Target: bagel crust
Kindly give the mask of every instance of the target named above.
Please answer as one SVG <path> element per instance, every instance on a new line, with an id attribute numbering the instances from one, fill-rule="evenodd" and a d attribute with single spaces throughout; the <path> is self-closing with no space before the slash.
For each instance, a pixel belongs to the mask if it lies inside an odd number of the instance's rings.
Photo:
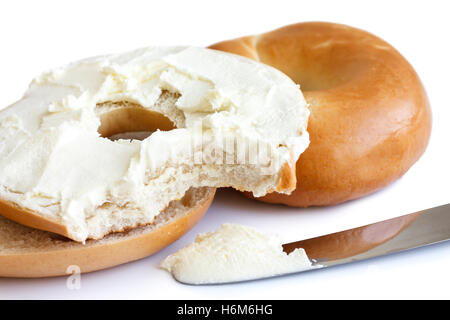
<path id="1" fill-rule="evenodd" d="M 210 48 L 237 54 L 259 61 L 279 69 L 300 85 L 311 112 L 308 125 L 310 145 L 297 162 L 296 170 L 297 180 L 296 190 L 290 195 L 273 193 L 255 199 L 269 203 L 278 203 L 299 207 L 332 205 L 365 196 L 386 186 L 400 177 L 418 160 L 425 150 L 429 140 L 431 129 L 431 112 L 427 95 L 417 74 L 405 58 L 389 44 L 370 33 L 340 24 L 317 22 L 310 22 L 291 25 L 261 35 L 246 37 L 214 44 Z"/>

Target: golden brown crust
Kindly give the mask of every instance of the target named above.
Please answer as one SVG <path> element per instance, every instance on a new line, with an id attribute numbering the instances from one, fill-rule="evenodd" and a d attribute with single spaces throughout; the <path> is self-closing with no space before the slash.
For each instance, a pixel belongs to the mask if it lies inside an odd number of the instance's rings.
<path id="1" fill-rule="evenodd" d="M 283 245 L 284 252 L 290 253 L 296 248 L 303 248 L 310 259 L 323 259 L 334 260 L 341 259 L 356 255 L 365 252 L 386 242 L 393 238 L 409 226 L 419 216 L 420 212 L 392 219 L 357 228 L 328 235 L 287 244 Z"/>
<path id="2" fill-rule="evenodd" d="M 282 166 L 280 174 L 280 178 L 278 184 L 275 188 L 276 191 L 280 192 L 288 190 L 288 191 L 293 190 L 296 186 L 296 171 L 295 160 L 293 159 L 291 154 L 291 161 L 287 162 Z"/>
<path id="3" fill-rule="evenodd" d="M 106 237 L 100 241 L 90 240 L 85 245 L 74 242 L 72 246 L 62 249 L 46 248 L 41 251 L 34 251 L 26 253 L 6 254 L 0 252 L 0 277 L 20 277 L 29 278 L 67 275 L 67 268 L 72 265 L 80 267 L 82 273 L 90 272 L 111 267 L 146 257 L 158 251 L 176 240 L 193 227 L 203 216 L 209 207 L 214 197 L 214 191 L 210 191 L 199 204 L 178 218 L 172 220 L 168 223 L 148 231 L 143 227 L 144 232 L 132 233 L 116 238 L 112 235 Z"/>
<path id="4" fill-rule="evenodd" d="M 331 205 L 358 198 L 378 190 L 399 178 L 420 158 L 427 146 L 431 130 L 431 112 L 427 96 L 419 78 L 405 58 L 386 42 L 364 31 L 339 24 L 310 22 L 292 25 L 254 37 L 246 37 L 214 44 L 210 48 L 243 55 L 270 65 L 284 72 L 300 85 L 311 111 L 308 127 L 311 143 L 297 162 L 297 189 L 290 195 L 273 193 L 257 199 L 269 203 L 281 203 L 292 206 L 303 207 L 318 205 Z"/>
<path id="5" fill-rule="evenodd" d="M 248 36 L 232 40 L 224 41 L 213 45 L 208 48 L 212 49 L 228 52 L 240 55 L 254 60 L 259 61 L 258 53 L 254 46 L 256 37 L 254 36 Z"/>

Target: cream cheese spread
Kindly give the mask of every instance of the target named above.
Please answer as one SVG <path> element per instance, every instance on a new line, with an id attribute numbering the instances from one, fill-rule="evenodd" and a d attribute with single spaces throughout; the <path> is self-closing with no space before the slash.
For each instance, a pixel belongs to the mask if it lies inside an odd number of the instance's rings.
<path id="1" fill-rule="evenodd" d="M 180 199 L 189 188 L 207 186 L 215 187 L 230 186 L 249 191 L 259 196 L 271 191 L 279 178 L 283 163 L 296 160 L 310 143 L 306 129 L 309 112 L 302 94 L 297 85 L 282 73 L 272 68 L 245 58 L 212 50 L 192 47 L 149 47 L 125 53 L 85 59 L 42 74 L 34 79 L 21 100 L 0 112 L 0 198 L 36 212 L 45 217 L 66 225 L 71 230 L 72 238 L 79 241 L 89 238 L 99 238 L 109 232 L 150 222 L 170 201 Z M 98 105 L 105 102 L 122 102 L 132 102 L 146 109 L 162 113 L 176 124 L 176 129 L 169 131 L 157 131 L 144 140 L 110 140 L 99 135 L 98 129 L 101 124 Z M 219 148 L 221 154 L 226 152 L 222 146 L 229 136 L 234 139 L 259 146 L 257 153 L 269 154 L 261 164 L 247 164 L 232 174 L 236 177 L 228 179 L 222 178 L 237 168 L 235 152 L 230 152 L 231 163 L 219 166 L 200 157 L 196 162 L 195 153 L 201 150 Z M 177 93 L 178 97 L 174 106 L 161 110 L 154 107 L 164 91 Z M 254 180 L 238 181 L 244 167 L 253 172 Z M 251 148 L 243 148 L 244 159 L 251 158 Z M 257 175 L 258 166 L 272 169 L 263 174 Z M 279 190 L 288 193 L 293 190 Z"/>

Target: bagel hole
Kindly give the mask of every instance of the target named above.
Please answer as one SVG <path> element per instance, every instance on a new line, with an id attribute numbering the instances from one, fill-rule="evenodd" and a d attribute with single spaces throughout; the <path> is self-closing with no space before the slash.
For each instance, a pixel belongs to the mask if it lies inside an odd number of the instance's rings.
<path id="1" fill-rule="evenodd" d="M 103 110 L 99 115 L 101 123 L 98 129 L 98 131 L 102 137 L 107 138 L 113 141 L 120 139 L 127 139 L 142 140 L 148 137 L 154 132 L 158 130 L 165 131 L 169 131 L 176 128 L 175 124 L 171 120 L 161 113 L 141 107 L 141 105 L 126 101 L 112 102 L 97 103 L 98 110 Z"/>
<path id="2" fill-rule="evenodd" d="M 122 139 L 129 140 L 141 140 L 141 141 L 149 137 L 154 131 L 138 131 L 134 132 L 127 132 L 114 134 L 105 138 L 114 141 Z"/>

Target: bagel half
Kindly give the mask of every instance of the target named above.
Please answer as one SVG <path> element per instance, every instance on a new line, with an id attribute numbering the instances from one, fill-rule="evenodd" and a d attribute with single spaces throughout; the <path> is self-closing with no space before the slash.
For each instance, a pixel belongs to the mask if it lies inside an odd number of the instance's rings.
<path id="1" fill-rule="evenodd" d="M 310 145 L 297 162 L 297 186 L 295 191 L 288 196 L 275 192 L 255 199 L 269 203 L 278 203 L 299 207 L 332 205 L 364 196 L 383 188 L 400 177 L 418 160 L 425 150 L 429 140 L 431 129 L 431 112 L 427 96 L 418 75 L 402 55 L 389 44 L 368 32 L 340 24 L 317 22 L 310 22 L 291 25 L 256 36 L 250 36 L 222 42 L 209 46 L 211 48 L 241 55 L 272 66 L 282 71 L 300 85 L 311 112 L 308 124 Z"/>
<path id="2" fill-rule="evenodd" d="M 120 233 L 111 234 L 100 240 L 88 240 L 84 245 L 52 233 L 30 228 L 0 217 L 0 277 L 19 277 L 28 278 L 58 276 L 67 275 L 69 266 L 78 266 L 82 273 L 90 272 L 111 267 L 146 257 L 158 251 L 179 238 L 201 219 L 213 200 L 215 188 L 198 188 L 189 190 L 182 200 L 172 202 L 156 219 L 152 224 Z"/>
<path id="3" fill-rule="evenodd" d="M 303 96 L 294 82 L 278 70 L 242 57 L 204 48 L 186 47 L 149 47 L 123 53 L 85 59 L 42 74 L 33 80 L 22 99 L 0 112 L 0 215 L 31 227 L 56 233 L 80 242 L 151 223 L 170 202 L 181 199 L 188 189 L 206 187 L 231 187 L 260 196 L 272 191 L 290 193 L 296 186 L 295 163 L 309 142 L 306 126 L 309 113 Z M 154 131 L 141 141 L 135 139 L 107 139 L 113 135 L 136 131 Z"/>

